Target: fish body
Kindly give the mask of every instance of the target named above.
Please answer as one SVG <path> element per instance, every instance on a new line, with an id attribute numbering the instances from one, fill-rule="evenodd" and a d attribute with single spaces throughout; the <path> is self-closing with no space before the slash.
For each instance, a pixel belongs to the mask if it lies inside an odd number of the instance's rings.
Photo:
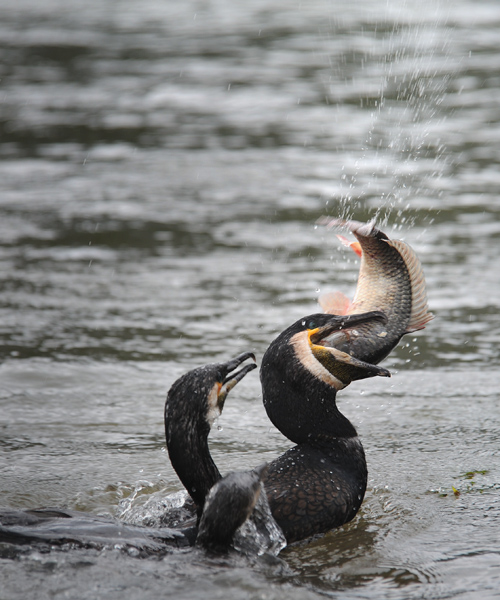
<path id="1" fill-rule="evenodd" d="M 434 317 L 428 310 L 425 280 L 421 264 L 414 250 L 406 243 L 400 240 L 392 240 L 384 233 L 375 227 L 374 222 L 366 223 L 337 219 L 329 220 L 325 223 L 328 227 L 340 227 L 348 229 L 356 238 L 357 242 L 350 242 L 340 235 L 341 241 L 352 248 L 361 258 L 360 270 L 355 295 L 352 301 L 339 292 L 322 295 L 318 300 L 325 313 L 342 315 L 357 314 L 372 311 L 382 311 L 388 319 L 385 323 L 373 321 L 350 331 L 336 333 L 328 342 L 334 347 L 368 363 L 376 364 L 385 358 L 397 344 L 403 335 L 422 329 Z"/>

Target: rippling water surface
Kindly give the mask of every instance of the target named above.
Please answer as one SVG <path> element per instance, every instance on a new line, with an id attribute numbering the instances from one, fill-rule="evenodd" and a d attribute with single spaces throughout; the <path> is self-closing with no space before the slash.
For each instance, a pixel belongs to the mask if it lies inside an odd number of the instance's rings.
<path id="1" fill-rule="evenodd" d="M 321 598 L 495 598 L 500 588 L 499 420 L 500 174 L 500 7 L 496 1 L 421 2 L 259 1 L 233 3 L 223 0 L 172 2 L 21 0 L 0 6 L 0 404 L 0 505 L 21 508 L 58 505 L 112 516 L 181 488 L 165 454 L 162 417 L 165 392 L 176 378 L 194 366 L 253 349 L 259 359 L 275 335 L 300 316 L 316 311 L 319 291 L 353 291 L 359 265 L 330 232 L 314 226 L 321 214 L 376 220 L 389 235 L 410 241 L 423 261 L 434 320 L 425 331 L 406 338 L 385 363 L 394 378 L 356 382 L 339 396 L 339 404 L 363 436 L 370 472 L 366 501 L 354 522 L 309 544 L 284 550 L 281 564 L 210 558 L 192 551 L 157 560 L 133 558 L 120 550 L 27 553 L 12 557 L 2 548 L 0 570 L 5 598 Z M 250 467 L 273 458 L 291 445 L 269 423 L 261 403 L 258 376 L 253 372 L 232 394 L 210 441 L 220 471 Z"/>

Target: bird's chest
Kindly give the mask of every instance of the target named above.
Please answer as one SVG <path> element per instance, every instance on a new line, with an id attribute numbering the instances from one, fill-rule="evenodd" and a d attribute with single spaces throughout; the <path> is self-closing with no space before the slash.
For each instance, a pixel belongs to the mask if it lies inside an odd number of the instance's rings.
<path id="1" fill-rule="evenodd" d="M 341 525 L 353 518 L 361 505 L 366 487 L 367 474 L 362 447 L 359 453 L 351 451 L 344 461 L 336 453 L 332 456 L 311 447 L 299 445 L 287 452 L 271 464 L 265 486 L 270 506 L 274 517 L 283 529 L 289 541 L 296 535 L 319 533 Z"/>

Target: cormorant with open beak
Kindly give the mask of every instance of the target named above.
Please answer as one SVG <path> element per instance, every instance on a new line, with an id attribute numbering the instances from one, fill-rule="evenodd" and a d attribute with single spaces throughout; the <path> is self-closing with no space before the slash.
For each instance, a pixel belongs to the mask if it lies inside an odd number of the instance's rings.
<path id="1" fill-rule="evenodd" d="M 367 481 L 367 467 L 363 448 L 353 425 L 337 408 L 336 393 L 354 380 L 376 376 L 391 376 L 388 370 L 359 360 L 329 345 L 325 340 L 336 332 L 352 331 L 356 327 L 371 323 L 383 323 L 386 319 L 380 311 L 344 316 L 317 314 L 299 320 L 283 332 L 273 341 L 264 355 L 260 372 L 265 410 L 273 424 L 296 445 L 270 464 L 265 482 L 267 497 L 274 518 L 283 531 L 288 543 L 330 530 L 347 522 L 355 516 L 363 500 Z"/>
<path id="2" fill-rule="evenodd" d="M 201 516 L 207 495 L 214 484 L 221 480 L 221 475 L 211 456 L 208 444 L 208 436 L 214 421 L 221 414 L 228 393 L 247 373 L 256 368 L 255 357 L 251 352 L 246 352 L 226 362 L 210 364 L 191 370 L 174 382 L 168 393 L 164 413 L 166 441 L 170 459 L 173 467 L 196 506 L 198 521 Z M 235 371 L 247 358 L 255 361 Z"/>

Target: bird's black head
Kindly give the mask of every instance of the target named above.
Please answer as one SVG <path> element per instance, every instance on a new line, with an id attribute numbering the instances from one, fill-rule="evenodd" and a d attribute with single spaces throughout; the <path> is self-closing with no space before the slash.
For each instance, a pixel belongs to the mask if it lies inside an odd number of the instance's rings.
<path id="1" fill-rule="evenodd" d="M 168 444 L 168 430 L 175 428 L 180 431 L 182 423 L 189 422 L 192 428 L 195 424 L 208 434 L 214 421 L 221 413 L 228 393 L 248 372 L 256 368 L 255 357 L 252 352 L 246 352 L 226 362 L 209 364 L 190 371 L 178 379 L 169 390 L 165 407 L 165 418 Z M 249 358 L 255 361 L 236 371 L 243 362 Z"/>
<path id="2" fill-rule="evenodd" d="M 260 495 L 262 488 L 261 482 L 267 475 L 267 464 L 263 464 L 251 471 L 237 472 L 231 472 L 213 486 L 207 496 L 199 526 L 196 543 L 212 551 L 226 552 L 236 531 L 251 515 Z"/>
<path id="3" fill-rule="evenodd" d="M 359 379 L 376 376 L 390 376 L 389 372 L 385 369 L 356 359 L 350 355 L 331 346 L 327 338 L 336 332 L 344 330 L 354 330 L 356 326 L 375 321 L 385 321 L 385 315 L 377 311 L 367 313 L 343 316 L 324 314 L 315 314 L 304 317 L 296 322 L 279 335 L 269 348 L 263 358 L 262 371 L 270 364 L 280 365 L 285 357 L 297 366 L 308 371 L 314 376 L 337 390 L 341 389 L 353 381 Z"/>
<path id="4" fill-rule="evenodd" d="M 374 320 L 385 320 L 385 315 L 380 312 L 370 312 L 362 314 L 343 316 L 324 314 L 314 314 L 300 319 L 280 334 L 271 344 L 263 357 L 261 369 L 261 378 L 265 408 L 273 423 L 291 440 L 299 443 L 321 430 L 331 428 L 334 419 L 332 411 L 337 411 L 335 404 L 336 392 L 355 380 L 375 376 L 390 376 L 389 370 L 361 361 L 329 345 L 327 338 L 338 331 L 349 329 Z"/>

